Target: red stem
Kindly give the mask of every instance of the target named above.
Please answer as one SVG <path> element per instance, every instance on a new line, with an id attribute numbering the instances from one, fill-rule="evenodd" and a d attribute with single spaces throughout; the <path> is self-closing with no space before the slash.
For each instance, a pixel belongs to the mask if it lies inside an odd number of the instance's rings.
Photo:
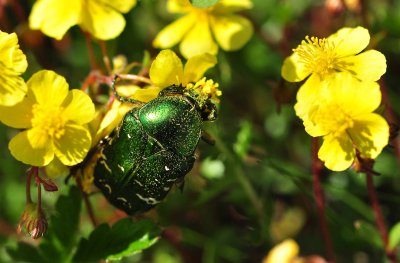
<path id="1" fill-rule="evenodd" d="M 372 207 L 373 207 L 375 218 L 376 224 L 382 239 L 384 246 L 386 254 L 391 263 L 396 263 L 397 261 L 397 256 L 395 250 L 390 250 L 388 238 L 388 233 L 384 220 L 380 206 L 377 197 L 373 182 L 373 175 L 370 171 L 366 171 L 367 183 L 368 192 Z"/>
<path id="2" fill-rule="evenodd" d="M 320 175 L 323 166 L 321 162 L 318 158 L 319 143 L 318 138 L 312 138 L 312 165 L 313 183 L 314 195 L 318 211 L 319 222 L 323 237 L 328 260 L 331 262 L 336 262 L 332 243 L 325 215 L 325 200 L 323 190 L 321 186 Z"/>
<path id="3" fill-rule="evenodd" d="M 92 39 L 91 35 L 87 32 L 83 32 L 85 36 L 86 44 L 88 51 L 91 68 L 93 70 L 97 70 L 98 68 L 95 57 L 93 49 L 91 39 L 92 41 Z"/>
<path id="4" fill-rule="evenodd" d="M 91 204 L 87 194 L 85 193 L 83 189 L 81 180 L 80 175 L 75 175 L 76 181 L 82 195 L 86 208 L 88 214 L 93 226 L 95 227 L 98 225 L 95 217 L 93 208 Z"/>

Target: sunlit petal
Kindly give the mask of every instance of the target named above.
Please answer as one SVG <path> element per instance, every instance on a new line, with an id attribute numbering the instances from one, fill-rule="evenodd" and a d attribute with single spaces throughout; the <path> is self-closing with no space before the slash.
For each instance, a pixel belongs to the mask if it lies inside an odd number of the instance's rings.
<path id="1" fill-rule="evenodd" d="M 323 143 L 318 153 L 318 157 L 322 160 L 327 168 L 334 171 L 341 171 L 345 170 L 351 166 L 354 161 L 355 157 L 355 150 L 353 147 L 352 141 L 350 139 L 347 135 L 343 134 L 343 136 L 337 137 L 328 135 L 324 137 Z"/>
<path id="2" fill-rule="evenodd" d="M 354 116 L 365 113 L 369 113 L 377 109 L 381 102 L 381 94 L 379 85 L 375 82 L 371 81 L 360 81 L 351 74 L 346 72 L 331 75 L 329 79 L 329 84 L 331 87 L 328 94 L 326 96 L 331 102 L 337 104 L 341 108 L 345 110 L 349 115 Z"/>
<path id="3" fill-rule="evenodd" d="M 150 69 L 150 78 L 155 85 L 159 87 L 164 88 L 169 86 L 175 84 L 179 85 L 182 81 L 183 77 L 183 68 L 182 63 L 178 56 L 174 52 L 170 50 L 162 50 L 157 56 L 153 62 Z"/>
<path id="4" fill-rule="evenodd" d="M 300 250 L 298 244 L 293 240 L 291 238 L 280 243 L 271 249 L 267 256 L 263 261 L 262 263 L 287 263 L 292 262 L 293 259 L 298 255 L 299 251 Z"/>
<path id="5" fill-rule="evenodd" d="M 353 128 L 348 131 L 354 143 L 361 154 L 361 157 L 366 158 L 371 158 L 373 159 L 377 157 L 385 146 L 388 144 L 389 136 L 389 126 L 385 119 L 381 116 L 375 113 L 371 113 L 357 117 Z"/>
<path id="6" fill-rule="evenodd" d="M 59 138 L 55 138 L 54 144 L 55 146 L 55 153 L 57 157 L 64 165 L 71 166 L 76 164 L 82 161 L 85 157 L 88 152 L 91 145 L 91 137 L 89 132 L 87 128 L 83 126 L 71 124 L 66 124 L 65 131 L 64 135 Z"/>
<path id="7" fill-rule="evenodd" d="M 80 90 L 75 90 L 70 91 L 68 95 L 64 101 L 62 106 L 66 108 L 64 109 L 63 115 L 67 120 L 71 120 L 79 124 L 85 124 L 89 122 L 93 119 L 95 111 L 94 105 L 92 101 L 89 96 Z"/>
<path id="8" fill-rule="evenodd" d="M 213 39 L 211 34 L 209 22 L 207 16 L 203 16 L 198 18 L 199 21 L 194 26 L 187 34 L 184 38 L 180 45 L 180 50 L 182 54 L 185 58 L 189 58 L 193 56 L 198 55 L 205 53 L 209 53 L 214 55 L 218 52 L 218 47 Z"/>
<path id="9" fill-rule="evenodd" d="M 222 14 L 231 13 L 243 10 L 250 9 L 254 6 L 251 0 L 221 0 L 213 7 L 214 11 L 214 12 Z"/>
<path id="10" fill-rule="evenodd" d="M 341 57 L 345 57 L 351 55 L 355 55 L 359 53 L 363 50 L 368 46 L 370 40 L 370 36 L 368 30 L 362 27 L 358 27 L 354 28 L 343 28 L 338 31 L 334 34 L 328 37 L 328 41 L 334 44 L 335 48 L 335 52 Z"/>
<path id="11" fill-rule="evenodd" d="M 190 11 L 190 10 L 192 7 L 192 6 L 189 0 L 168 0 L 167 3 L 167 8 L 168 12 L 173 13 L 184 13 Z"/>
<path id="12" fill-rule="evenodd" d="M 0 69 L 0 105 L 9 106 L 14 105 L 22 100 L 26 94 L 27 90 L 27 86 L 22 77 L 17 76 L 17 75 L 6 68 Z M 0 67 L 1 68 L 1 64 Z"/>
<path id="13" fill-rule="evenodd" d="M 87 0 L 84 5 L 81 18 L 80 25 L 84 30 L 89 32 L 98 39 L 103 40 L 107 40 L 112 39 L 120 35 L 124 28 L 126 23 L 124 18 L 122 14 L 118 12 L 114 9 L 107 5 L 94 0 Z"/>
<path id="14" fill-rule="evenodd" d="M 175 45 L 180 42 L 186 33 L 195 25 L 196 21 L 196 16 L 190 14 L 180 18 L 167 26 L 161 30 L 153 41 L 153 46 L 157 48 L 169 48 Z"/>
<path id="15" fill-rule="evenodd" d="M 104 5 L 108 5 L 120 12 L 122 13 L 126 13 L 129 11 L 136 5 L 137 1 L 138 0 L 111 0 L 113 1 L 105 0 L 95 0 L 99 2 L 100 2 Z"/>
<path id="16" fill-rule="evenodd" d="M 210 54 L 202 54 L 189 58 L 185 65 L 184 70 L 184 79 L 182 83 L 183 86 L 185 86 L 190 82 L 195 82 L 199 80 L 209 68 L 214 67 L 217 62 L 217 61 L 216 57 Z"/>
<path id="17" fill-rule="evenodd" d="M 382 75 L 386 72 L 386 59 L 384 55 L 380 52 L 375 50 L 370 50 L 360 54 L 356 56 L 352 56 L 342 59 L 342 60 L 345 65 L 345 69 L 351 73 L 361 81 L 375 81 L 379 80 Z"/>
<path id="18" fill-rule="evenodd" d="M 69 28 L 79 22 L 82 5 L 80 0 L 40 0 L 35 2 L 33 6 L 32 11 L 29 17 L 29 24 L 30 28 L 35 29 L 39 29 L 45 34 L 56 39 L 61 39 Z"/>
<path id="19" fill-rule="evenodd" d="M 47 141 L 47 144 L 42 142 L 47 138 L 36 137 L 41 134 L 36 131 L 29 130 L 20 133 L 13 137 L 9 143 L 9 149 L 14 158 L 26 164 L 34 166 L 44 166 L 50 163 L 54 156 L 54 152 L 53 145 Z"/>
<path id="20" fill-rule="evenodd" d="M 297 53 L 293 53 L 293 54 L 285 59 L 282 67 L 281 74 L 284 79 L 291 82 L 298 82 L 303 80 L 308 76 L 312 73 L 311 72 L 309 68 L 305 67 L 305 64 L 301 62 L 301 60 L 298 54 Z"/>
<path id="21" fill-rule="evenodd" d="M 46 70 L 41 70 L 32 76 L 27 83 L 28 87 L 28 98 L 33 100 L 42 105 L 61 105 L 68 93 L 68 85 L 64 77 L 61 76 L 52 71 Z"/>
<path id="22" fill-rule="evenodd" d="M 0 106 L 0 121 L 7 125 L 11 127 L 20 129 L 27 128 L 31 127 L 32 111 L 32 102 L 26 98 L 24 98 L 21 102 L 13 106 L 8 107 Z"/>
<path id="23" fill-rule="evenodd" d="M 218 43 L 222 49 L 229 51 L 237 50 L 241 48 L 248 42 L 251 37 L 253 33 L 253 28 L 249 20 L 240 16 L 236 15 L 226 15 L 222 16 L 211 16 L 211 27 L 213 31 L 215 37 Z"/>

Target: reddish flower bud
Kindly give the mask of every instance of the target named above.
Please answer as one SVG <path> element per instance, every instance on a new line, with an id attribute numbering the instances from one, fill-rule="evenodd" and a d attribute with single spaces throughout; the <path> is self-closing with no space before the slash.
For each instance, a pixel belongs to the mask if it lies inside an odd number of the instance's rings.
<path id="1" fill-rule="evenodd" d="M 40 209 L 37 205 L 33 203 L 28 203 L 30 204 L 27 204 L 19 222 L 17 229 L 17 233 L 19 234 L 23 228 L 33 239 L 41 238 L 40 237 L 46 232 L 48 227 L 48 223 L 45 215 L 42 209 Z"/>

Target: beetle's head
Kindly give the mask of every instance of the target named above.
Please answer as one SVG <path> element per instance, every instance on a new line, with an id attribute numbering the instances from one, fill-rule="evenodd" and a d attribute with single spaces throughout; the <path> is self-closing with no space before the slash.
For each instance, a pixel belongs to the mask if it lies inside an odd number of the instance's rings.
<path id="1" fill-rule="evenodd" d="M 217 106 L 215 105 L 219 103 L 218 95 L 219 97 L 222 93 L 218 88 L 218 83 L 214 83 L 214 81 L 210 79 L 203 78 L 197 82 L 187 84 L 185 88 L 181 85 L 172 85 L 162 90 L 159 94 L 159 96 L 183 95 L 189 99 L 196 107 L 201 116 L 204 121 L 214 121 L 217 117 Z"/>
<path id="2" fill-rule="evenodd" d="M 222 92 L 218 88 L 220 84 L 216 83 L 211 79 L 206 80 L 205 77 L 194 83 L 188 83 L 184 89 L 184 95 L 191 99 L 195 102 L 197 109 L 201 115 L 201 116 L 204 121 L 211 121 L 217 119 L 217 109 L 216 105 L 219 101 L 218 97 L 222 95 Z"/>

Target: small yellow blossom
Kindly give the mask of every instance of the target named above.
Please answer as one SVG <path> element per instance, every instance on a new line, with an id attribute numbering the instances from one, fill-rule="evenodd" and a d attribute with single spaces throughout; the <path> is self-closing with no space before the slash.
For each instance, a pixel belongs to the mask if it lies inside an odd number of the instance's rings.
<path id="1" fill-rule="evenodd" d="M 188 90 L 198 91 L 199 96 L 207 95 L 208 99 L 216 100 L 222 93 L 218 88 L 219 85 L 211 80 L 207 80 L 202 76 L 206 71 L 217 63 L 215 56 L 208 54 L 199 55 L 189 58 L 184 67 L 183 67 L 182 63 L 178 56 L 171 50 L 162 50 L 153 62 L 150 69 L 150 78 L 154 85 L 163 88 L 173 85 L 180 85 Z"/>
<path id="2" fill-rule="evenodd" d="M 11 107 L 0 107 L 0 120 L 7 125 L 19 129 L 27 129 L 14 136 L 9 144 L 9 148 L 13 156 L 20 161 L 33 166 L 46 166 L 57 157 L 64 165 L 71 166 L 83 161 L 91 145 L 91 137 L 86 124 L 92 120 L 94 116 L 94 105 L 91 100 L 86 94 L 79 90 L 68 90 L 68 85 L 64 78 L 52 71 L 42 70 L 32 76 L 27 83 L 28 93 L 21 102 Z"/>
<path id="3" fill-rule="evenodd" d="M 238 50 L 245 45 L 253 34 L 253 29 L 250 21 L 245 18 L 234 13 L 238 11 L 252 8 L 252 2 L 249 0 L 221 0 L 213 6 L 206 8 L 197 8 L 191 5 L 189 0 L 168 0 L 167 7 L 170 13 L 186 14 L 163 29 L 156 37 L 153 42 L 153 46 L 161 49 L 170 48 L 174 46 L 180 42 L 180 50 L 183 56 L 187 58 L 204 53 L 217 54 L 219 45 L 223 50 L 230 51 Z"/>
<path id="4" fill-rule="evenodd" d="M 299 253 L 299 247 L 297 243 L 293 240 L 292 239 L 288 239 L 280 243 L 271 249 L 267 256 L 263 259 L 262 263 L 287 263 L 302 262 L 300 261 L 296 261 L 296 259 Z"/>
<path id="5" fill-rule="evenodd" d="M 373 81 L 360 81 L 353 77 L 350 73 L 345 72 L 332 75 L 324 81 L 320 83 L 318 94 L 318 101 L 310 106 L 308 101 L 304 100 L 299 100 L 295 106 L 296 113 L 303 121 L 306 130 L 311 136 L 316 137 L 323 136 L 324 140 L 318 154 L 319 158 L 324 162 L 326 167 L 335 171 L 341 171 L 347 169 L 354 161 L 356 157 L 356 151 L 360 152 L 361 158 L 375 159 L 388 143 L 389 133 L 389 127 L 384 118 L 374 112 L 381 103 L 381 95 L 379 85 Z M 309 114 L 303 114 L 306 110 Z"/>
<path id="6" fill-rule="evenodd" d="M 137 0 L 115 0 L 111 1 L 97 0 L 37 0 L 34 5 L 31 13 L 29 17 L 29 24 L 31 28 L 40 30 L 45 34 L 56 39 L 60 40 L 69 28 L 75 25 L 79 25 L 83 30 L 88 32 L 97 39 L 106 40 L 112 39 L 120 35 L 124 28 L 126 23 L 122 13 L 126 13 L 136 5 Z"/>
<path id="7" fill-rule="evenodd" d="M 27 67 L 27 61 L 25 56 L 19 47 L 18 42 L 17 36 L 14 32 L 10 34 L 0 31 L 0 78 L 0 105 L 7 106 L 11 106 L 21 101 L 25 95 L 27 88 L 24 80 L 19 76 L 24 73 Z"/>
<path id="8" fill-rule="evenodd" d="M 298 116 L 302 116 L 308 113 L 314 102 L 319 101 L 318 94 L 321 83 L 321 81 L 326 81 L 332 75 L 341 72 L 348 72 L 355 78 L 361 81 L 377 81 L 386 72 L 386 60 L 383 54 L 375 50 L 371 50 L 361 53 L 360 52 L 367 47 L 370 37 L 367 29 L 360 27 L 354 28 L 343 28 L 334 34 L 325 39 L 319 39 L 315 37 L 308 37 L 296 48 L 291 56 L 285 59 L 282 69 L 282 75 L 287 81 L 294 82 L 301 81 L 310 76 L 300 88 L 297 96 L 297 100 L 302 102 L 310 107 L 302 107 L 302 111 L 297 111 Z"/>

